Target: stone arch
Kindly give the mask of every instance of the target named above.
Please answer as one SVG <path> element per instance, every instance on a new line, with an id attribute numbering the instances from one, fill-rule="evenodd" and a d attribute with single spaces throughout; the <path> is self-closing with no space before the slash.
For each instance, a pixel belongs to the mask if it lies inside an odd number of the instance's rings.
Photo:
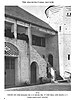
<path id="1" fill-rule="evenodd" d="M 5 56 L 18 56 L 19 55 L 19 51 L 17 47 L 13 44 L 8 42 L 5 42 Z"/>

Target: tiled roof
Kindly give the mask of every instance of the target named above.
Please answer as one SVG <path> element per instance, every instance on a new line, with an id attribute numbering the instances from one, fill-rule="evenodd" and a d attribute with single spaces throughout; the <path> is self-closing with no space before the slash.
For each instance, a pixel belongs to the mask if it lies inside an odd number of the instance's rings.
<path id="1" fill-rule="evenodd" d="M 24 21 L 28 23 L 30 23 L 34 25 L 35 25 L 45 28 L 49 29 L 53 31 L 56 31 L 45 22 L 31 14 L 23 9 L 17 6 L 5 6 L 5 15 L 8 16 L 18 19 Z"/>

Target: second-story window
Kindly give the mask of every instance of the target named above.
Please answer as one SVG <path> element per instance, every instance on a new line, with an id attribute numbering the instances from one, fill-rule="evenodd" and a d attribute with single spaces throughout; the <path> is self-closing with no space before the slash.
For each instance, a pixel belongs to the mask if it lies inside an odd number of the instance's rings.
<path id="1" fill-rule="evenodd" d="M 44 48 L 45 46 L 45 38 L 43 36 L 41 39 L 41 44 Z"/>
<path id="2" fill-rule="evenodd" d="M 14 29 L 13 28 L 14 24 L 7 22 L 5 22 L 5 37 L 14 38 Z"/>
<path id="3" fill-rule="evenodd" d="M 27 28 L 19 25 L 17 25 L 17 39 L 24 40 L 28 43 L 29 41 L 27 33 Z"/>
<path id="4" fill-rule="evenodd" d="M 32 35 L 32 45 L 41 46 L 41 47 L 45 47 L 45 37 L 41 37 L 34 35 Z"/>

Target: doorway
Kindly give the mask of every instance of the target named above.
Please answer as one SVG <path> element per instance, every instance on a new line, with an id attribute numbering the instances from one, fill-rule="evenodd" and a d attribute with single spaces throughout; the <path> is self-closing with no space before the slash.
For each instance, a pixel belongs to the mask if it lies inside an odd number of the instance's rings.
<path id="1" fill-rule="evenodd" d="M 51 54 L 49 54 L 48 59 L 48 61 L 53 68 L 53 55 Z"/>
<path id="2" fill-rule="evenodd" d="M 5 55 L 5 88 L 8 87 L 13 87 L 15 84 L 15 58 L 13 57 L 6 57 Z"/>
<path id="3" fill-rule="evenodd" d="M 31 84 L 35 84 L 37 81 L 37 63 L 36 62 L 32 62 L 31 67 Z"/>

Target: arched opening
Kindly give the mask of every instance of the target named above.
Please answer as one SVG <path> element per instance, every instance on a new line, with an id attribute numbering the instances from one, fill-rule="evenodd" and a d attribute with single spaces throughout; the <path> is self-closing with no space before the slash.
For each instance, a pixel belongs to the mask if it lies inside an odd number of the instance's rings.
<path id="1" fill-rule="evenodd" d="M 48 59 L 49 64 L 53 67 L 53 55 L 51 54 L 49 54 Z"/>
<path id="2" fill-rule="evenodd" d="M 31 84 L 35 84 L 37 81 L 37 63 L 36 62 L 32 62 L 31 67 Z"/>
<path id="3" fill-rule="evenodd" d="M 15 70 L 16 66 L 16 63 L 19 63 L 17 61 L 19 53 L 19 52 L 18 48 L 14 45 L 8 42 L 5 42 L 5 54 L 4 58 L 5 64 L 5 70 L 4 68 L 5 74 L 4 72 L 5 76 L 4 74 L 5 78 L 5 88 L 10 87 L 14 87 L 15 86 L 15 82 L 16 68 Z"/>

